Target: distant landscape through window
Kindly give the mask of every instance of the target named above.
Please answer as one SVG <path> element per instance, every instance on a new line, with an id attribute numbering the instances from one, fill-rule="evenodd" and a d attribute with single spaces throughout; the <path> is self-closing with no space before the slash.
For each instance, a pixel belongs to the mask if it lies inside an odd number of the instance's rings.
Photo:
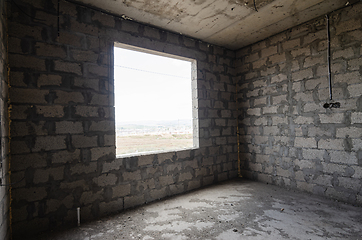
<path id="1" fill-rule="evenodd" d="M 116 138 L 116 152 L 117 156 L 128 154 L 137 154 L 151 152 L 169 151 L 174 150 L 191 148 L 195 145 L 193 144 L 192 103 L 192 62 L 179 58 L 162 55 L 152 54 L 148 51 L 127 46 L 116 44 L 114 48 L 114 82 L 115 104 Z"/>

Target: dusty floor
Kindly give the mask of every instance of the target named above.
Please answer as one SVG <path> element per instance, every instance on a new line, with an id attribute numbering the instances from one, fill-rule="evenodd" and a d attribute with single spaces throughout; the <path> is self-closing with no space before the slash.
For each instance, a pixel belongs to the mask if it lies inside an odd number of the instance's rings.
<path id="1" fill-rule="evenodd" d="M 134 239 L 151 240 L 168 239 L 172 240 L 201 239 L 231 240 L 238 239 L 310 239 L 314 240 L 321 239 L 362 239 L 362 208 L 356 207 L 304 193 L 286 190 L 278 187 L 245 180 L 234 180 L 176 197 L 137 208 L 112 217 L 81 225 L 81 227 L 62 232 L 44 235 L 35 239 L 49 239 L 58 240 L 62 239 L 83 240 L 100 239 L 104 240 L 113 239 Z"/>

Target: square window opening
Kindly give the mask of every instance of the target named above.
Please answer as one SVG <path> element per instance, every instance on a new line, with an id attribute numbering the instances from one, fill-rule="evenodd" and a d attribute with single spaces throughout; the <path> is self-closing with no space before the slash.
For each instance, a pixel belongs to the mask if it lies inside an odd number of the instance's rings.
<path id="1" fill-rule="evenodd" d="M 114 96 L 116 140 L 116 153 L 117 157 L 175 151 L 198 148 L 199 142 L 197 96 L 197 79 L 196 60 L 141 48 L 115 42 L 114 49 Z"/>

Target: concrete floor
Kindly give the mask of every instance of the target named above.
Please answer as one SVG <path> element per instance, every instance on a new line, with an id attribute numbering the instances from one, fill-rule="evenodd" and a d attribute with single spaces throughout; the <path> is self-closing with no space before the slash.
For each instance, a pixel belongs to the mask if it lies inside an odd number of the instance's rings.
<path id="1" fill-rule="evenodd" d="M 362 208 L 352 206 L 305 193 L 281 188 L 261 183 L 238 179 L 213 186 L 186 194 L 150 204 L 110 217 L 94 222 L 83 224 L 79 227 L 58 233 L 51 233 L 35 239 L 46 239 L 59 240 L 64 239 L 81 240 L 100 239 L 104 240 L 117 239 L 136 239 L 149 240 L 170 239 L 174 240 L 199 239 L 233 240 L 238 239 L 254 240 L 259 239 L 310 239 L 314 240 L 321 239 L 362 239 Z"/>

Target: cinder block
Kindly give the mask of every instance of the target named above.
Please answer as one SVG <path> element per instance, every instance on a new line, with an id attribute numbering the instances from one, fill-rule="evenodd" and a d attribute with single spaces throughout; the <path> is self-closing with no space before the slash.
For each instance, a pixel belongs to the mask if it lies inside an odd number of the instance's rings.
<path id="1" fill-rule="evenodd" d="M 80 78 L 78 77 L 74 79 L 74 86 L 77 87 L 81 87 L 83 89 L 90 89 L 94 90 L 99 91 L 99 86 L 100 82 L 98 78 Z"/>
<path id="2" fill-rule="evenodd" d="M 314 102 L 313 99 L 313 94 L 308 92 L 307 93 L 305 92 L 300 92 L 296 94 L 293 98 L 298 101 L 310 102 Z"/>
<path id="3" fill-rule="evenodd" d="M 279 128 L 276 126 L 265 126 L 264 125 L 263 130 L 264 135 L 268 136 L 270 135 L 274 136 L 275 135 L 279 135 Z"/>
<path id="4" fill-rule="evenodd" d="M 90 126 L 89 131 L 97 131 L 95 132 L 102 131 L 106 132 L 110 131 L 114 131 L 115 129 L 115 125 L 114 121 L 93 121 Z"/>
<path id="5" fill-rule="evenodd" d="M 49 44 L 45 43 L 37 42 L 35 46 L 36 51 L 36 55 L 39 56 L 51 57 L 63 59 L 67 57 L 66 49 L 63 48 L 63 47 L 56 45 Z"/>
<path id="6" fill-rule="evenodd" d="M 40 105 L 36 106 L 36 110 L 37 114 L 42 115 L 47 118 L 60 118 L 64 116 L 63 106 L 56 105 L 50 106 L 38 106 Z"/>
<path id="7" fill-rule="evenodd" d="M 349 153 L 344 151 L 329 151 L 329 152 L 331 159 L 330 161 L 334 163 L 345 164 L 357 165 L 358 163 L 357 156 L 356 158 L 356 153 L 354 152 Z"/>
<path id="8" fill-rule="evenodd" d="M 278 50 L 277 46 L 271 46 L 267 48 L 261 50 L 261 57 L 264 58 L 275 54 L 279 51 Z"/>
<path id="9" fill-rule="evenodd" d="M 347 88 L 348 92 L 349 92 L 350 97 L 360 97 L 362 92 L 362 84 L 356 84 L 354 85 L 349 85 Z"/>
<path id="10" fill-rule="evenodd" d="M 303 68 L 307 68 L 312 66 L 321 64 L 327 62 L 324 59 L 324 57 L 314 57 L 310 56 L 312 57 L 307 57 L 304 62 L 303 66 L 305 67 Z"/>
<path id="11" fill-rule="evenodd" d="M 278 113 L 278 106 L 272 106 L 270 107 L 263 107 L 262 110 L 263 114 L 274 114 Z"/>
<path id="12" fill-rule="evenodd" d="M 303 48 L 298 48 L 294 50 L 291 51 L 291 56 L 292 54 L 293 58 L 295 58 L 299 56 L 308 56 L 312 53 L 310 53 L 310 48 L 306 47 L 301 47 Z"/>
<path id="13" fill-rule="evenodd" d="M 32 37 L 35 39 L 41 39 L 43 27 L 35 25 L 27 25 L 21 24 L 17 22 L 13 21 L 9 21 L 8 32 L 9 30 L 9 36 L 12 36 L 20 38 L 28 37 Z"/>
<path id="14" fill-rule="evenodd" d="M 115 26 L 115 22 L 114 17 L 103 13 L 98 11 L 94 11 L 94 15 L 92 16 L 92 20 L 96 22 L 98 22 L 104 26 L 114 28 Z"/>
<path id="15" fill-rule="evenodd" d="M 281 95 L 279 96 L 274 96 L 272 97 L 272 101 L 273 105 L 275 105 L 283 103 L 287 103 L 287 95 Z"/>
<path id="16" fill-rule="evenodd" d="M 315 139 L 314 138 L 310 138 L 296 137 L 295 140 L 294 147 L 307 148 L 317 148 L 317 143 Z"/>
<path id="17" fill-rule="evenodd" d="M 362 123 L 362 112 L 355 112 L 351 114 L 351 123 L 353 124 L 358 123 Z"/>
<path id="18" fill-rule="evenodd" d="M 295 72 L 292 73 L 292 79 L 293 81 L 297 81 L 305 79 L 308 79 L 313 77 L 313 72 L 311 68 L 309 68 L 307 69 Z"/>
<path id="19" fill-rule="evenodd" d="M 314 185 L 312 184 L 310 184 L 304 181 L 297 181 L 297 188 L 304 191 L 310 192 L 314 191 L 313 190 Z"/>
<path id="20" fill-rule="evenodd" d="M 60 122 L 56 122 L 56 133 L 59 134 L 65 134 L 69 133 L 74 134 L 79 133 L 83 133 L 83 129 L 82 122 L 63 121 L 62 121 Z"/>
<path id="21" fill-rule="evenodd" d="M 224 173 L 219 173 L 218 176 L 218 180 L 219 182 L 228 180 L 228 176 L 227 172 L 222 172 Z"/>
<path id="22" fill-rule="evenodd" d="M 137 181 L 141 180 L 141 174 L 140 170 L 136 170 L 138 171 L 130 172 L 124 172 L 122 173 L 123 181 Z"/>
<path id="23" fill-rule="evenodd" d="M 302 154 L 304 159 L 309 159 L 311 160 L 316 159 L 323 160 L 323 155 L 324 157 L 325 150 L 311 149 L 302 149 Z"/>
<path id="24" fill-rule="evenodd" d="M 259 59 L 259 55 L 257 51 L 256 53 L 250 54 L 252 55 L 247 55 L 245 58 L 245 63 L 255 62 L 255 61 Z"/>
<path id="25" fill-rule="evenodd" d="M 60 31 L 59 37 L 58 40 L 59 43 L 67 45 L 74 47 L 82 47 L 83 43 L 85 38 L 80 35 L 76 34 L 76 33 L 64 31 Z M 97 39 L 98 41 L 98 38 Z M 99 47 L 99 44 L 98 45 Z"/>
<path id="26" fill-rule="evenodd" d="M 114 146 L 116 145 L 115 141 L 116 143 L 116 138 L 114 134 L 108 135 L 109 134 L 105 134 L 104 137 L 104 146 Z"/>
<path id="27" fill-rule="evenodd" d="M 47 194 L 46 188 L 44 187 L 32 187 L 30 188 L 17 188 L 12 190 L 12 197 L 18 201 L 24 200 L 30 202 L 32 202 L 42 200 L 46 198 Z"/>
<path id="28" fill-rule="evenodd" d="M 98 186 L 103 187 L 111 185 L 115 185 L 118 179 L 116 175 L 115 174 L 107 173 L 105 174 L 103 174 L 97 178 L 93 179 L 93 182 L 98 185 Z"/>
<path id="29" fill-rule="evenodd" d="M 44 128 L 45 122 L 46 121 L 33 122 L 29 122 L 31 121 L 23 122 L 13 121 L 12 120 L 10 129 L 11 131 L 11 136 L 13 137 L 20 136 L 24 136 L 33 135 L 35 131 L 36 132 L 38 136 L 43 135 L 48 135 L 48 131 Z"/>
<path id="30" fill-rule="evenodd" d="M 99 30 L 96 26 L 89 24 L 87 24 L 79 22 L 75 19 L 71 18 L 70 21 L 70 32 L 74 32 L 87 34 L 95 36 L 97 36 L 99 33 L 100 35 Z"/>
<path id="31" fill-rule="evenodd" d="M 81 174 L 85 173 L 86 174 L 93 173 L 97 172 L 97 162 L 92 162 L 88 164 L 80 163 L 79 163 L 75 165 L 71 166 L 70 170 L 72 175 L 75 174 Z"/>
<path id="32" fill-rule="evenodd" d="M 321 123 L 343 123 L 344 121 L 344 114 L 342 113 L 334 113 L 330 114 L 319 114 L 319 116 Z"/>
<path id="33" fill-rule="evenodd" d="M 336 131 L 336 137 L 339 138 L 346 138 L 347 136 L 351 138 L 362 138 L 362 128 L 352 127 L 344 127 L 342 128 L 337 128 Z"/>
<path id="34" fill-rule="evenodd" d="M 318 143 L 318 149 L 325 149 L 340 150 L 344 150 L 344 139 L 320 139 Z"/>
<path id="35" fill-rule="evenodd" d="M 344 173 L 346 166 L 347 165 L 341 165 L 338 163 L 339 164 L 329 163 L 322 162 L 323 170 L 323 172 L 330 174 L 336 174 L 334 173 L 340 174 Z"/>
<path id="36" fill-rule="evenodd" d="M 261 117 L 257 118 L 254 122 L 254 125 L 258 125 L 256 126 L 261 125 L 267 125 L 267 118 L 263 117 Z"/>
<path id="37" fill-rule="evenodd" d="M 35 152 L 44 150 L 46 151 L 53 150 L 57 150 L 66 149 L 65 138 L 64 136 L 40 136 L 36 138 L 34 148 L 31 150 Z"/>
<path id="38" fill-rule="evenodd" d="M 167 191 L 165 190 L 167 190 L 165 186 L 164 188 L 158 189 L 154 189 L 150 191 L 150 195 L 153 200 L 160 199 L 161 199 L 167 196 Z"/>
<path id="39" fill-rule="evenodd" d="M 111 214 L 113 214 L 119 212 L 123 210 L 123 198 L 120 198 L 113 201 L 107 202 L 101 202 L 99 205 L 99 212 L 100 216 L 107 216 Z"/>
<path id="40" fill-rule="evenodd" d="M 356 58 L 358 59 L 353 59 L 348 61 L 348 70 L 352 71 L 353 70 L 359 70 L 359 69 L 361 65 L 361 58 Z"/>
<path id="41" fill-rule="evenodd" d="M 322 78 L 312 79 L 305 82 L 305 86 L 306 90 L 312 90 L 316 88 L 319 89 L 323 88 L 327 88 L 329 85 L 327 77 L 320 77 Z"/>
<path id="42" fill-rule="evenodd" d="M 259 93 L 260 89 L 255 89 L 257 90 L 249 91 L 246 93 L 247 98 L 259 96 Z"/>
<path id="43" fill-rule="evenodd" d="M 92 136 L 76 135 L 72 135 L 72 145 L 76 148 L 84 148 L 93 147 L 97 147 L 97 136 Z"/>
<path id="44" fill-rule="evenodd" d="M 282 124 L 286 124 L 288 123 L 288 119 L 287 117 L 283 117 L 273 116 L 272 119 L 272 124 L 275 125 Z"/>
<path id="45" fill-rule="evenodd" d="M 99 115 L 98 113 L 99 107 L 89 106 L 76 106 L 75 109 L 75 114 L 84 117 L 98 117 Z"/>
<path id="46" fill-rule="evenodd" d="M 269 57 L 269 61 L 273 64 L 280 63 L 282 63 L 286 61 L 286 58 L 285 53 L 281 53 L 283 54 L 277 54 Z"/>
<path id="47" fill-rule="evenodd" d="M 263 144 L 267 144 L 268 140 L 268 137 L 266 136 L 254 136 L 255 142 L 255 144 L 259 145 Z"/>
<path id="48" fill-rule="evenodd" d="M 284 51 L 290 49 L 300 46 L 300 39 L 298 38 L 296 39 L 290 40 L 285 42 L 282 44 L 283 48 Z"/>
<path id="49" fill-rule="evenodd" d="M 80 151 L 81 150 L 77 149 L 73 152 L 67 151 L 60 151 L 53 153 L 51 158 L 52 164 L 56 164 L 61 163 L 63 164 L 68 162 L 72 163 L 73 162 L 79 162 L 80 160 Z"/>
<path id="50" fill-rule="evenodd" d="M 135 195 L 137 196 L 126 196 L 124 199 L 124 207 L 125 209 L 133 207 L 144 204 L 145 202 L 144 195 L 137 195 L 139 196 Z"/>
<path id="51" fill-rule="evenodd" d="M 286 170 L 279 167 L 278 168 L 277 166 L 276 171 L 277 176 L 287 177 L 286 178 L 292 177 L 292 172 L 288 169 L 286 169 Z"/>
<path id="52" fill-rule="evenodd" d="M 98 160 L 100 158 L 107 156 L 107 159 L 114 159 L 115 151 L 115 147 L 101 147 L 97 148 L 92 148 L 91 151 L 91 160 L 94 161 Z M 118 161 L 120 160 L 115 160 L 112 162 Z"/>
<path id="53" fill-rule="evenodd" d="M 336 50 L 338 51 L 333 52 L 332 57 L 333 59 L 342 58 L 348 59 L 349 58 L 353 58 L 354 56 L 354 52 L 352 48 L 351 47 L 346 49 L 340 50 Z"/>
<path id="54" fill-rule="evenodd" d="M 261 59 L 252 63 L 253 69 L 253 70 L 258 69 L 266 64 L 266 58 L 262 59 Z"/>
<path id="55" fill-rule="evenodd" d="M 321 175 L 319 176 L 315 179 L 313 179 L 313 183 L 316 184 L 321 185 L 327 187 L 331 187 L 332 185 L 332 181 L 333 177 L 328 175 Z"/>
<path id="56" fill-rule="evenodd" d="M 103 198 L 103 189 L 96 192 L 91 191 L 83 192 L 81 196 L 79 201 L 82 205 L 86 205 L 91 204 L 98 200 L 102 200 Z"/>
<path id="57" fill-rule="evenodd" d="M 340 187 L 344 187 L 344 188 L 352 190 L 354 192 L 359 192 L 360 188 L 361 188 L 361 184 L 360 179 L 356 179 L 344 177 L 338 177 L 339 185 Z"/>
<path id="58" fill-rule="evenodd" d="M 311 103 L 306 103 L 303 107 L 303 112 L 308 113 L 308 112 L 312 112 L 317 111 L 315 112 L 320 112 L 324 110 L 324 108 L 318 104 L 317 104 L 313 102 Z"/>
<path id="59" fill-rule="evenodd" d="M 94 52 L 95 51 L 85 50 L 81 50 L 75 49 L 71 51 L 72 56 L 75 61 L 80 62 L 84 62 L 97 63 L 97 62 L 99 55 Z"/>
<path id="60" fill-rule="evenodd" d="M 187 187 L 187 189 L 188 191 L 202 187 L 201 186 L 201 181 L 199 180 L 192 180 L 194 181 L 189 181 Z"/>
<path id="61" fill-rule="evenodd" d="M 42 76 L 41 74 L 37 80 L 37 85 L 38 87 L 49 86 L 60 86 L 62 82 L 62 80 L 61 76 L 57 75 L 53 75 L 47 74 L 48 75 L 42 74 Z"/>
<path id="62" fill-rule="evenodd" d="M 304 46 L 311 43 L 312 42 L 316 40 L 322 40 L 326 39 L 326 34 L 324 30 L 320 30 L 320 31 L 312 33 L 307 34 L 309 35 L 303 37 L 303 44 Z M 308 48 L 306 47 L 305 47 L 303 48 Z"/>
<path id="63" fill-rule="evenodd" d="M 42 168 L 47 166 L 47 155 L 45 154 L 31 153 L 30 154 L 22 155 L 17 155 L 13 154 L 11 159 L 12 163 L 11 168 L 13 172 L 15 172 L 25 170 L 30 167 L 31 168 Z"/>
<path id="64" fill-rule="evenodd" d="M 159 179 L 159 183 L 163 188 L 163 186 L 167 186 L 171 184 L 174 184 L 173 176 L 169 175 L 165 176 L 160 176 Z"/>
<path id="65" fill-rule="evenodd" d="M 86 183 L 84 179 L 81 180 L 69 182 L 62 181 L 60 184 L 60 188 L 62 189 L 66 189 L 70 190 L 74 189 L 78 187 L 83 189 L 84 191 L 88 191 L 89 189 L 89 187 Z"/>
<path id="66" fill-rule="evenodd" d="M 187 173 L 181 173 L 179 177 L 178 182 L 182 182 L 186 180 L 191 180 L 193 177 L 191 173 L 189 172 L 185 172 Z"/>
<path id="67" fill-rule="evenodd" d="M 123 161 L 120 159 L 115 159 L 115 160 L 109 163 L 107 162 L 103 163 L 102 169 L 102 173 L 106 173 L 114 170 L 120 171 L 119 170 L 123 165 Z"/>
<path id="68" fill-rule="evenodd" d="M 130 184 L 121 184 L 123 185 L 118 185 L 112 188 L 113 192 L 113 196 L 111 197 L 115 198 L 126 197 L 124 196 L 130 195 L 131 191 L 131 187 Z"/>
<path id="69" fill-rule="evenodd" d="M 271 83 L 281 82 L 285 80 L 287 80 L 287 75 L 283 74 L 278 74 L 280 75 L 273 76 L 271 79 Z"/>
<path id="70" fill-rule="evenodd" d="M 305 160 L 300 160 L 296 159 L 295 161 L 294 159 L 294 165 L 299 167 L 301 170 L 306 169 L 314 169 L 315 165 L 313 161 Z M 309 149 L 307 150 L 311 150 L 313 149 Z M 303 151 L 305 150 L 304 148 Z"/>
<path id="71" fill-rule="evenodd" d="M 360 83 L 362 81 L 362 77 L 357 70 L 352 72 L 342 74 L 334 75 L 333 82 L 334 84 L 339 83 L 344 83 L 353 84 Z"/>
<path id="72" fill-rule="evenodd" d="M 10 98 L 12 99 L 12 103 L 16 103 L 37 104 L 47 104 L 47 102 L 45 98 L 45 95 L 49 94 L 48 90 L 31 89 L 15 88 L 10 88 L 9 90 Z"/>
<path id="73" fill-rule="evenodd" d="M 89 74 L 93 75 L 94 76 L 104 77 L 108 77 L 109 73 L 110 72 L 109 67 L 105 66 L 101 66 L 93 64 L 87 64 L 86 66 Z"/>
<path id="74" fill-rule="evenodd" d="M 81 67 L 79 63 L 67 62 L 62 61 L 58 60 L 54 61 L 54 70 L 57 71 L 63 72 L 76 74 L 81 76 L 82 75 L 82 71 Z"/>
<path id="75" fill-rule="evenodd" d="M 44 169 L 37 169 L 34 174 L 34 181 L 33 179 L 34 184 L 36 184 L 48 182 L 50 177 L 52 177 L 52 180 L 58 181 L 56 180 L 62 180 L 64 177 L 64 166 L 63 167 Z"/>
<path id="76" fill-rule="evenodd" d="M 342 21 L 338 24 L 336 26 L 336 34 L 339 35 L 344 32 L 355 30 L 361 28 L 361 23 L 358 18 L 353 18 L 347 21 Z"/>

